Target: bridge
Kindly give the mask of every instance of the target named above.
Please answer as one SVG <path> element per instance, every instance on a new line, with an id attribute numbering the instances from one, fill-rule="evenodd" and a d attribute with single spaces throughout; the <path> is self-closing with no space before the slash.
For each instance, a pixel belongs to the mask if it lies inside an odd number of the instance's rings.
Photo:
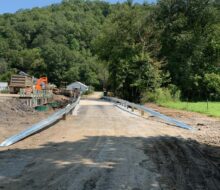
<path id="1" fill-rule="evenodd" d="M 178 188 L 187 189 L 187 187 L 195 187 L 202 182 L 209 184 L 212 189 L 218 188 L 215 184 L 216 179 L 210 178 L 206 179 L 204 166 L 210 167 L 214 173 L 218 171 L 202 156 L 200 158 L 196 155 L 198 150 L 193 148 L 190 143 L 187 143 L 183 138 L 190 137 L 191 131 L 176 127 L 163 120 L 145 114 L 144 116 L 139 112 L 129 112 L 109 101 L 93 98 L 81 99 L 77 114 L 73 115 L 68 115 L 65 120 L 61 120 L 50 127 L 9 147 L 2 147 L 0 154 L 0 186 L 6 189 L 63 189 L 86 190 L 145 190 L 169 189 L 173 185 Z M 186 170 L 190 172 L 190 176 L 185 174 Z"/>

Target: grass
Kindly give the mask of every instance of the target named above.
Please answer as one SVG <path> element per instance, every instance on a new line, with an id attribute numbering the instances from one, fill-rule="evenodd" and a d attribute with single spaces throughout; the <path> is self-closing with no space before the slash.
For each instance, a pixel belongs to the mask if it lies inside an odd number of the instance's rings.
<path id="1" fill-rule="evenodd" d="M 3 90 L 0 90 L 0 93 L 5 94 L 9 93 L 9 90 L 7 89 Z"/>
<path id="2" fill-rule="evenodd" d="M 159 103 L 159 105 L 163 105 L 162 106 L 176 109 L 185 110 L 195 112 L 202 113 L 211 116 L 220 117 L 220 102 L 208 102 L 208 106 L 207 107 L 207 102 L 181 102 L 177 101 L 179 102 L 167 102 Z"/>

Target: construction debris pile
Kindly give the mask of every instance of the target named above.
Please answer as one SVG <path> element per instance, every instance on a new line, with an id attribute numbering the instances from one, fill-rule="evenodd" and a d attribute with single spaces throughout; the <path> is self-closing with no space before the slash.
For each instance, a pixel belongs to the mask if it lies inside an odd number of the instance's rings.
<path id="1" fill-rule="evenodd" d="M 27 105 L 24 99 L 13 98 L 7 99 L 0 99 L 0 126 L 9 127 L 13 126 L 14 127 L 21 125 L 30 124 L 32 124 L 39 121 L 43 118 L 45 118 L 54 111 L 54 109 L 58 108 L 62 108 L 66 106 L 69 102 L 69 98 L 66 97 L 61 95 L 54 95 L 54 102 L 58 104 L 53 110 L 52 107 L 47 111 L 42 113 L 38 112 L 33 108 Z"/>
<path id="2" fill-rule="evenodd" d="M 32 118 L 38 116 L 39 114 L 32 108 L 26 105 L 22 100 L 18 99 L 7 99 L 5 100 L 1 100 L 0 107 L 0 126 L 11 127 L 11 126 L 19 124 L 19 122 L 24 122 L 28 123 L 29 120 L 32 120 Z"/>

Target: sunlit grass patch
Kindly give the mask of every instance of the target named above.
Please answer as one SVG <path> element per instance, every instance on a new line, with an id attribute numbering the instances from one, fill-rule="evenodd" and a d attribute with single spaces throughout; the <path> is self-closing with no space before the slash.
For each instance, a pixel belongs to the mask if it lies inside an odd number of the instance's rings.
<path id="1" fill-rule="evenodd" d="M 171 108 L 177 109 L 190 111 L 195 112 L 206 114 L 206 115 L 220 117 L 220 102 L 187 102 L 183 102 L 177 101 L 179 102 L 165 102 L 159 103 L 160 105 Z"/>

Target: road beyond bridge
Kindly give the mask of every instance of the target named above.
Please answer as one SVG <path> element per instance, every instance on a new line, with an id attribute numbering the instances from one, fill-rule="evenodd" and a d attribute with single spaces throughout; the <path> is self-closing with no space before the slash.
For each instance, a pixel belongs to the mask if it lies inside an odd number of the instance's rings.
<path id="1" fill-rule="evenodd" d="M 86 99 L 81 101 L 77 116 L 68 116 L 67 120 L 63 120 L 57 123 L 52 127 L 9 147 L 0 149 L 0 189 L 24 189 L 67 190 L 158 190 L 162 189 L 168 190 L 172 189 L 185 190 L 208 189 L 217 190 L 220 185 L 220 175 L 218 166 L 210 160 L 200 151 L 199 146 L 196 142 L 188 139 L 192 132 L 180 128 L 176 128 L 163 122 L 152 119 L 146 119 L 136 115 L 123 111 L 109 102 L 95 99 Z"/>

